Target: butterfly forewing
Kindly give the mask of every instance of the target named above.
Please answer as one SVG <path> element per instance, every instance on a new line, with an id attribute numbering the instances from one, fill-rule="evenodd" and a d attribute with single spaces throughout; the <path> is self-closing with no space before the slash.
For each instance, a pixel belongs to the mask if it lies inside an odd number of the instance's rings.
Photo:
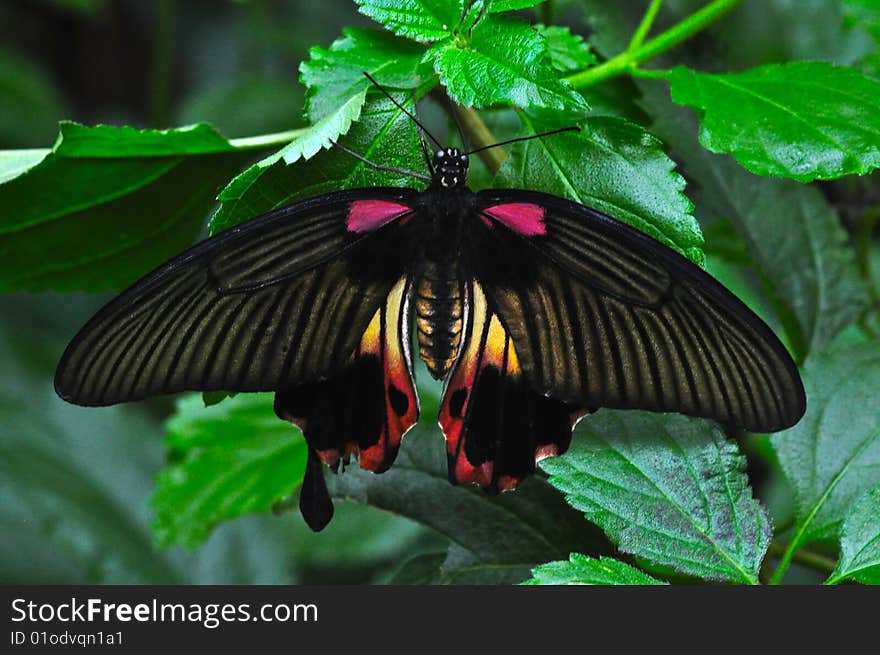
<path id="1" fill-rule="evenodd" d="M 364 189 L 328 195 L 297 203 L 253 220 L 198 245 L 148 275 L 102 309 L 72 340 L 56 372 L 56 389 L 63 398 L 82 405 L 105 405 L 184 390 L 267 391 L 283 387 L 291 381 L 306 382 L 339 370 L 348 360 L 372 319 L 411 262 L 410 237 L 398 222 L 378 222 L 367 230 L 349 229 L 353 205 L 362 200 L 383 201 L 405 208 L 415 192 L 405 189 Z"/>
<path id="2" fill-rule="evenodd" d="M 587 207 L 542 193 L 523 191 L 489 191 L 479 194 L 480 215 L 469 222 L 469 258 L 488 299 L 514 341 L 523 370 L 536 389 L 546 395 L 586 407 L 631 408 L 679 412 L 729 422 L 753 431 L 773 431 L 793 425 L 803 413 L 806 404 L 800 377 L 788 353 L 769 328 L 738 299 L 697 266 L 637 230 Z M 528 220 L 517 220 L 509 205 L 529 214 Z"/>

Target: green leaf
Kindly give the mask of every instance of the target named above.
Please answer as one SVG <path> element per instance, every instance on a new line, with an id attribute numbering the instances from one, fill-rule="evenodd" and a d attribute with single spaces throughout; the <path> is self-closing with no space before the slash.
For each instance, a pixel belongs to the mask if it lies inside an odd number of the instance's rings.
<path id="1" fill-rule="evenodd" d="M 745 460 L 733 441 L 727 441 L 717 427 L 706 421 L 677 416 L 630 411 L 603 411 L 581 422 L 572 449 L 564 456 L 546 460 L 540 465 L 550 476 L 550 483 L 565 493 L 569 503 L 586 514 L 587 519 L 601 527 L 620 550 L 704 579 L 757 584 L 759 567 L 771 539 L 770 523 L 761 505 L 753 498 L 744 472 Z"/>
<path id="2" fill-rule="evenodd" d="M 307 454 L 305 442 L 295 429 L 275 416 L 271 394 L 241 394 L 206 409 L 200 394 L 190 394 L 178 401 L 176 414 L 168 422 L 168 445 L 172 453 L 172 464 L 159 475 L 156 490 L 151 503 L 156 515 L 153 530 L 156 541 L 162 545 L 183 544 L 191 547 L 201 543 L 216 524 L 250 513 L 270 511 L 274 503 L 290 496 L 302 482 Z"/>
<path id="3" fill-rule="evenodd" d="M 807 398 L 807 413 L 797 425 L 770 438 L 785 475 L 793 489 L 796 503 L 797 524 L 791 542 L 797 547 L 819 539 L 836 539 L 842 524 L 857 499 L 880 482 L 880 423 L 877 410 L 877 390 L 880 386 L 880 343 L 875 341 L 823 354 L 815 354 L 808 359 L 802 372 Z"/>
<path id="4" fill-rule="evenodd" d="M 537 107 L 564 110 L 578 114 L 584 114 L 588 108 L 583 98 L 564 81 L 559 79 L 554 69 L 550 65 L 546 40 L 533 28 L 521 19 L 489 15 L 476 25 L 466 45 L 456 42 L 445 43 L 435 51 L 434 65 L 441 81 L 452 98 L 465 105 L 479 108 L 496 103 L 511 103 L 520 107 Z"/>
<path id="5" fill-rule="evenodd" d="M 495 581 L 500 570 L 506 582 L 521 582 L 536 564 L 567 555 L 571 550 L 588 546 L 605 552 L 609 545 L 577 513 L 567 506 L 561 496 L 543 480 L 531 478 L 523 482 L 516 492 L 492 497 L 473 487 L 453 486 L 448 481 L 446 455 L 442 436 L 433 424 L 436 414 L 429 405 L 435 405 L 435 400 L 421 388 L 420 395 L 423 401 L 422 415 L 429 418 L 406 435 L 394 467 L 381 475 L 374 475 L 353 466 L 340 475 L 327 474 L 328 487 L 333 498 L 363 503 L 414 520 L 449 538 L 453 544 L 443 566 L 443 576 L 452 576 L 461 582 L 466 573 L 479 573 L 484 582 L 490 574 Z"/>
<path id="6" fill-rule="evenodd" d="M 220 185 L 254 156 L 250 150 L 237 149 L 206 124 L 165 131 L 103 126 L 91 128 L 72 123 L 63 123 L 58 141 L 50 153 L 38 159 L 38 154 L 2 158 L 13 170 L 7 167 L 0 193 L 0 291 L 24 290 L 118 289 L 189 245 L 200 231 Z"/>
<path id="7" fill-rule="evenodd" d="M 679 66 L 669 74 L 673 99 L 677 103 L 695 108 L 701 117 L 700 143 L 713 152 L 732 154 L 742 166 L 759 175 L 786 177 L 805 182 L 817 179 L 832 179 L 856 173 L 864 174 L 880 166 L 880 120 L 876 108 L 880 92 L 880 81 L 867 77 L 857 70 L 833 66 L 823 62 L 798 62 L 790 64 L 762 66 L 742 73 L 714 74 L 698 73 Z"/>
<path id="8" fill-rule="evenodd" d="M 265 170 L 280 160 L 287 164 L 291 164 L 300 159 L 309 159 L 322 149 L 328 149 L 332 147 L 332 142 L 348 132 L 352 123 L 359 119 L 362 108 L 366 102 L 367 88 L 354 95 L 330 114 L 313 125 L 299 130 L 291 142 L 279 151 L 255 164 L 250 170 Z"/>
<path id="9" fill-rule="evenodd" d="M 662 144 L 636 125 L 614 116 L 590 117 L 581 123 L 582 132 L 561 134 L 516 144 L 496 178 L 496 186 L 534 189 L 555 194 L 595 208 L 634 226 L 698 263 L 703 263 L 702 238 L 699 226 L 691 213 L 692 205 L 683 193 L 684 179 L 674 171 L 674 162 L 662 151 Z M 533 119 L 523 113 L 523 125 L 530 134 L 562 125 L 558 122 L 536 125 Z"/>
<path id="10" fill-rule="evenodd" d="M 537 567 L 532 571 L 532 578 L 524 583 L 529 585 L 661 585 L 665 583 L 621 561 L 606 557 L 596 559 L 577 553 L 572 553 L 567 561 L 550 562 Z"/>
<path id="11" fill-rule="evenodd" d="M 640 85 L 645 106 L 654 119 L 652 130 L 670 144 L 674 156 L 682 162 L 683 172 L 693 186 L 697 214 L 704 226 L 720 220 L 729 221 L 746 244 L 754 266 L 763 278 L 798 359 L 802 360 L 810 352 L 824 350 L 839 332 L 857 316 L 865 301 L 865 289 L 855 265 L 855 259 L 839 217 L 818 189 L 790 181 L 758 177 L 745 171 L 729 157 L 714 155 L 700 146 L 696 137 L 697 128 L 690 112 L 672 105 L 665 90 L 645 83 Z"/>
<path id="12" fill-rule="evenodd" d="M 530 8 L 541 4 L 546 0 L 488 0 L 488 13 L 497 13 L 520 10 Z"/>
<path id="13" fill-rule="evenodd" d="M 220 194 L 221 205 L 211 221 L 211 232 L 216 233 L 242 221 L 300 198 L 309 197 L 339 189 L 375 185 L 422 187 L 424 183 L 411 177 L 374 169 L 345 153 L 333 150 L 320 152 L 307 161 L 301 160 L 289 166 L 280 160 L 281 152 L 251 167 L 230 182 Z M 360 119 L 340 141 L 343 145 L 377 163 L 418 171 L 425 167 L 414 122 L 386 99 L 368 101 L 361 113 Z M 401 96 L 398 100 L 412 106 L 411 100 Z"/>
<path id="14" fill-rule="evenodd" d="M 301 80 L 308 90 L 306 97 L 306 115 L 313 124 L 337 112 L 339 108 L 365 91 L 374 88 L 363 72 L 369 73 L 386 89 L 415 89 L 430 82 L 433 76 L 430 64 L 422 61 L 425 52 L 423 47 L 380 31 L 351 28 L 345 28 L 342 38 L 336 40 L 329 49 L 315 47 L 310 50 L 310 59 L 300 64 Z"/>
<path id="15" fill-rule="evenodd" d="M 562 72 L 569 72 L 583 69 L 596 64 L 597 60 L 590 47 L 581 36 L 571 32 L 570 28 L 561 26 L 547 26 L 539 24 L 534 27 L 546 40 L 552 66 Z"/>
<path id="16" fill-rule="evenodd" d="M 856 503 L 844 522 L 841 533 L 841 555 L 836 568 L 829 579 L 827 584 L 834 584 L 845 579 L 850 579 L 866 584 L 880 585 L 880 485 L 866 494 Z"/>
<path id="17" fill-rule="evenodd" d="M 423 43 L 428 43 L 440 40 L 450 35 L 461 19 L 464 9 L 464 0 L 356 0 L 360 12 L 378 22 L 399 36 L 407 37 Z"/>

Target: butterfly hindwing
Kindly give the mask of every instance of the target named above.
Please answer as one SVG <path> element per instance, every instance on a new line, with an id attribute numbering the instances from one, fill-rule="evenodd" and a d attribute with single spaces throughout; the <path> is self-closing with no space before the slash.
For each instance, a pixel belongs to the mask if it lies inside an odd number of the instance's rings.
<path id="1" fill-rule="evenodd" d="M 275 395 L 275 410 L 279 417 L 292 422 L 302 429 L 310 448 L 315 451 L 323 462 L 334 468 L 351 457 L 358 456 L 362 468 L 375 472 L 383 472 L 393 463 L 403 436 L 418 420 L 419 406 L 414 380 L 410 347 L 410 322 L 409 300 L 411 293 L 411 283 L 405 276 L 395 284 L 362 333 L 359 344 L 344 367 L 324 379 L 305 382 L 280 389 Z"/>
<path id="2" fill-rule="evenodd" d="M 513 488 L 520 480 L 534 472 L 536 461 L 544 457 L 564 453 L 570 442 L 572 425 L 585 413 L 569 403 L 547 397 L 537 392 L 523 375 L 516 348 L 497 314 L 493 312 L 479 283 L 467 283 L 467 313 L 461 351 L 445 385 L 439 419 L 446 441 L 450 481 L 457 484 L 476 483 L 491 492 Z"/>
<path id="3" fill-rule="evenodd" d="M 72 340 L 56 372 L 56 389 L 63 398 L 81 405 L 104 405 L 186 390 L 266 391 L 321 378 L 346 364 L 372 319 L 411 262 L 411 237 L 401 219 L 410 209 L 415 192 L 407 189 L 378 188 L 344 191 L 299 202 L 251 220 L 199 244 L 149 274 L 103 308 Z"/>
<path id="4" fill-rule="evenodd" d="M 704 271 L 665 246 L 629 226 L 582 205 L 540 192 L 491 190 L 478 193 L 478 216 L 469 223 L 467 260 L 515 344 L 523 373 L 540 393 L 581 406 L 674 411 L 733 423 L 753 431 L 773 431 L 793 425 L 805 411 L 804 391 L 795 364 L 771 330 L 740 301 Z"/>

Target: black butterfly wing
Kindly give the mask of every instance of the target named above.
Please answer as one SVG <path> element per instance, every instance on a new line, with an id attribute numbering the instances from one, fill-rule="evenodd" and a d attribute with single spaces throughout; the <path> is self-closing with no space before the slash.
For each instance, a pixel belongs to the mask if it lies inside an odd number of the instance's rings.
<path id="1" fill-rule="evenodd" d="M 146 276 L 99 311 L 75 337 L 64 354 L 56 372 L 55 387 L 60 397 L 80 405 L 105 405 L 186 390 L 268 391 L 323 378 L 341 369 L 352 356 L 371 320 L 409 267 L 414 251 L 406 220 L 395 220 L 408 215 L 416 192 L 407 189 L 377 188 L 339 192 L 299 202 L 253 219 L 198 244 Z"/>
<path id="2" fill-rule="evenodd" d="M 805 395 L 798 371 L 787 351 L 767 325 L 715 279 L 677 253 L 630 226 L 584 206 L 551 195 L 527 191 L 492 190 L 478 193 L 478 216 L 468 222 L 465 258 L 513 341 L 525 375 L 539 393 L 586 408 L 605 407 L 679 412 L 735 424 L 751 431 L 775 431 L 794 425 L 805 412 Z"/>

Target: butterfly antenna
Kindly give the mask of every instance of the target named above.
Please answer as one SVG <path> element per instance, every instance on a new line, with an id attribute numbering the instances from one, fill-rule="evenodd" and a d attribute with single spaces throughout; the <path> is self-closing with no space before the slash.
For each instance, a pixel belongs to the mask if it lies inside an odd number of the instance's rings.
<path id="1" fill-rule="evenodd" d="M 410 118 L 438 147 L 443 148 L 443 146 L 425 127 L 415 116 L 403 106 L 367 72 L 365 70 L 363 74 L 364 74 L 372 84 L 376 86 L 393 104 Z"/>
<path id="2" fill-rule="evenodd" d="M 580 131 L 580 128 L 576 126 L 567 127 L 541 133 L 511 139 L 485 146 L 479 148 L 471 151 L 465 154 L 471 155 L 485 150 L 510 144 L 544 137 L 560 133 L 567 132 Z"/>

